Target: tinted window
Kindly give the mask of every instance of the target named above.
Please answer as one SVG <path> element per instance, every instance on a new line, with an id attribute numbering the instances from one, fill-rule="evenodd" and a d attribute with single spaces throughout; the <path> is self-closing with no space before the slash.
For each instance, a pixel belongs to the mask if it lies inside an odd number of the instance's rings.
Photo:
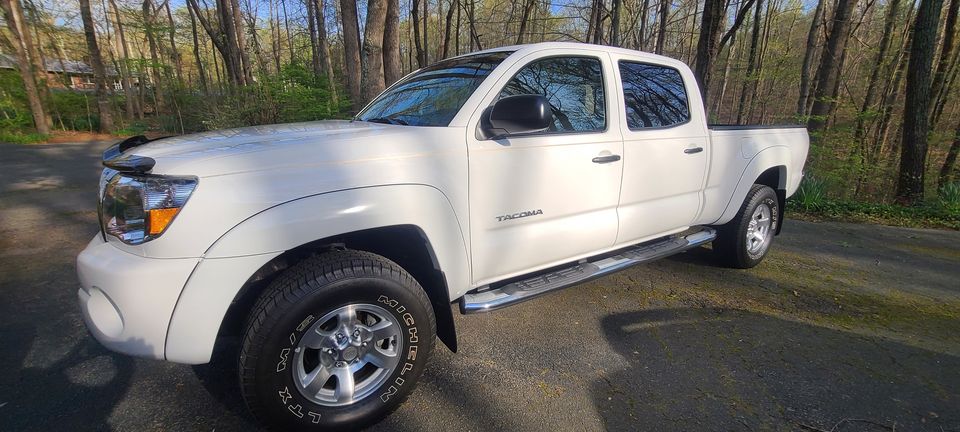
<path id="1" fill-rule="evenodd" d="M 627 122 L 630 129 L 636 129 L 656 127 L 665 127 L 684 123 L 690 119 L 687 97 L 682 77 L 676 69 L 654 65 L 620 61 L 619 66 L 624 94 Z"/>
<path id="2" fill-rule="evenodd" d="M 447 126 L 463 105 L 480 84 L 511 52 L 496 52 L 446 60 L 424 68 L 415 74 L 405 79 L 382 94 L 357 116 L 357 120 L 364 121 L 421 126 Z"/>
<path id="3" fill-rule="evenodd" d="M 545 96 L 550 102 L 554 117 L 554 123 L 549 130 L 555 132 L 578 132 L 603 130 L 605 126 L 605 101 L 600 60 L 593 58 L 576 57 L 538 59 L 523 68 L 509 81 L 500 94 L 498 98 L 526 94 L 537 94 Z"/>

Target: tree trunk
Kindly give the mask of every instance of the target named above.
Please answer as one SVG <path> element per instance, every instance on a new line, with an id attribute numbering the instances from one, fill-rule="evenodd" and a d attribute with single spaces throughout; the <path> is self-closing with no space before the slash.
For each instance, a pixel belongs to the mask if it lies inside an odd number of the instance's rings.
<path id="1" fill-rule="evenodd" d="M 193 43 L 193 52 L 202 89 L 204 93 L 209 93 L 206 75 L 200 51 L 200 43 L 198 35 L 196 18 L 192 8 L 188 7 L 188 11 L 191 21 L 191 28 Z"/>
<path id="2" fill-rule="evenodd" d="M 402 77 L 402 61 L 400 51 L 399 0 L 387 0 L 386 20 L 383 38 L 383 61 L 385 85 L 390 86 Z M 445 41 L 443 57 L 447 57 L 446 45 Z M 449 34 L 449 12 L 448 14 L 448 36 Z"/>
<path id="3" fill-rule="evenodd" d="M 799 96 L 797 106 L 797 116 L 802 118 L 806 116 L 810 91 L 810 76 L 812 72 L 814 58 L 818 39 L 818 32 L 824 11 L 825 0 L 819 0 L 816 5 L 811 25 L 808 32 L 806 43 L 805 52 L 801 69 Z"/>
<path id="4" fill-rule="evenodd" d="M 469 14 L 468 18 L 470 22 L 471 46 L 471 51 L 475 49 L 478 50 L 483 50 L 481 42 L 479 38 L 480 36 L 476 29 L 475 10 L 475 6 L 476 0 L 470 0 Z"/>
<path id="5" fill-rule="evenodd" d="M 426 60 L 424 48 L 422 44 L 419 13 L 420 15 L 419 6 L 420 0 L 412 0 L 410 12 L 411 16 L 410 23 L 413 28 L 413 37 L 416 53 L 417 64 L 419 68 L 426 66 Z"/>
<path id="6" fill-rule="evenodd" d="M 95 80 L 95 91 L 100 119 L 100 131 L 103 133 L 109 133 L 113 131 L 113 124 L 110 104 L 107 92 L 106 73 L 97 41 L 89 0 L 79 0 L 81 17 L 83 22 L 85 36 Z"/>
<path id="7" fill-rule="evenodd" d="M 279 12 L 276 7 L 274 0 L 268 0 L 270 20 L 269 18 L 271 38 L 271 43 L 273 54 L 273 58 L 276 71 L 278 73 L 282 70 L 281 61 L 280 30 L 279 29 Z"/>
<path id="8" fill-rule="evenodd" d="M 175 39 L 175 35 L 176 29 L 172 14 L 170 7 L 170 0 L 164 1 L 165 10 L 168 21 L 169 28 L 168 29 L 168 34 L 170 45 L 170 51 L 171 57 L 174 62 L 177 80 L 182 84 L 183 82 L 183 71 L 182 62 Z"/>
<path id="9" fill-rule="evenodd" d="M 125 32 L 120 13 L 115 0 L 110 0 L 110 5 L 115 16 L 117 33 L 121 47 L 121 52 L 122 58 L 120 65 L 121 81 L 125 96 L 125 105 L 128 117 L 132 118 L 136 115 L 139 119 L 143 119 L 143 113 L 139 106 L 138 100 L 133 91 L 131 76 L 129 65 L 130 57 Z"/>
<path id="10" fill-rule="evenodd" d="M 22 37 L 27 46 L 28 52 L 32 63 L 35 76 L 35 80 L 40 97 L 44 105 L 50 108 L 52 103 L 52 95 L 49 88 L 47 77 L 47 70 L 40 46 L 41 42 L 38 34 L 36 42 L 27 25 L 24 20 Z M 40 24 L 35 5 L 30 0 L 26 0 L 26 4 L 32 21 L 32 25 L 36 26 Z M 52 125 L 53 122 L 49 112 L 47 112 L 46 119 L 47 124 Z M 22 20 L 23 9 L 21 5 L 20 11 Z"/>
<path id="11" fill-rule="evenodd" d="M 428 26 L 429 22 L 429 0 L 422 0 L 423 8 L 422 24 L 423 50 L 423 65 L 425 66 L 429 64 L 429 52 L 430 48 L 429 39 L 429 30 Z"/>
<path id="12" fill-rule="evenodd" d="M 622 0 L 613 0 L 611 11 L 611 21 L 610 44 L 611 46 L 620 47 L 620 24 L 622 4 Z M 532 4 L 534 0 L 530 0 Z M 721 1 L 723 0 L 716 0 Z"/>
<path id="13" fill-rule="evenodd" d="M 163 104 L 163 98 L 159 88 L 162 80 L 160 69 L 160 62 L 155 34 L 155 26 L 153 20 L 156 12 L 153 7 L 152 0 L 144 0 L 142 6 L 142 10 L 144 22 L 144 31 L 149 45 L 151 64 L 151 70 L 152 92 L 154 100 L 154 114 L 159 113 L 160 109 Z"/>
<path id="14" fill-rule="evenodd" d="M 360 42 L 358 17 L 356 0 L 340 0 L 343 37 L 344 45 L 345 65 L 348 89 L 353 109 L 356 113 L 362 106 L 362 97 L 360 85 L 361 75 Z"/>
<path id="15" fill-rule="evenodd" d="M 896 192 L 897 201 L 908 204 L 920 204 L 924 196 L 924 180 L 927 152 L 927 144 L 929 129 L 929 110 L 932 83 L 931 70 L 936 42 L 938 26 L 943 0 L 921 0 L 914 26 L 914 36 L 910 50 L 911 54 L 906 76 L 907 84 L 903 124 L 899 173 Z"/>
<path id="16" fill-rule="evenodd" d="M 233 28 L 236 33 L 237 46 L 245 83 L 252 83 L 252 68 L 246 48 L 246 39 L 243 25 L 242 12 L 238 0 L 230 0 L 233 19 Z"/>
<path id="17" fill-rule="evenodd" d="M 748 103 L 747 99 L 751 81 L 756 79 L 755 75 L 757 68 L 757 54 L 761 29 L 761 25 L 760 21 L 762 13 L 763 0 L 758 0 L 755 5 L 755 11 L 753 19 L 750 46 L 748 57 L 748 63 L 746 71 L 746 78 L 742 85 L 739 102 L 737 109 L 737 116 L 736 120 L 737 124 L 742 124 L 746 108 Z"/>
<path id="18" fill-rule="evenodd" d="M 931 90 L 934 101 L 931 105 L 930 122 L 931 129 L 935 127 L 939 119 L 940 113 L 943 111 L 936 108 L 940 105 L 941 99 L 946 97 L 948 73 L 952 63 L 958 16 L 958 9 L 960 9 L 960 0 L 951 0 L 949 6 L 943 33 L 944 33 L 941 49 L 934 75 Z"/>
<path id="19" fill-rule="evenodd" d="M 527 0 L 523 10 L 521 17 L 517 38 L 516 45 L 523 44 L 523 39 L 528 23 L 530 13 L 535 3 L 533 2 L 536 0 Z"/>
<path id="20" fill-rule="evenodd" d="M 718 44 L 724 22 L 726 5 L 725 0 L 705 0 L 696 52 L 694 71 L 700 90 L 704 106 L 709 106 L 709 99 L 708 94 L 714 58 L 718 52 Z"/>
<path id="21" fill-rule="evenodd" d="M 874 163 L 880 159 L 880 155 L 884 153 L 884 149 L 888 141 L 891 122 L 896 102 L 899 100 L 900 93 L 903 87 L 902 83 L 909 60 L 909 50 L 912 40 L 912 25 L 908 24 L 900 54 L 897 58 L 892 80 L 889 83 L 884 92 L 885 96 L 881 108 L 881 114 L 880 119 L 873 142 L 873 148 L 871 151 L 871 159 Z"/>
<path id="22" fill-rule="evenodd" d="M 362 77 L 363 100 L 364 104 L 378 95 L 385 87 L 383 57 L 383 39 L 387 7 L 387 0 L 368 0 L 366 23 L 364 30 L 364 39 L 362 51 L 363 59 L 362 66 L 363 70 Z"/>
<path id="23" fill-rule="evenodd" d="M 315 76 L 319 76 L 323 74 L 320 58 L 320 54 L 318 46 L 318 37 L 316 25 L 316 2 L 313 0 L 306 0 L 307 18 L 307 24 L 311 49 L 311 62 L 312 70 Z"/>
<path id="24" fill-rule="evenodd" d="M 217 0 L 217 18 L 220 25 L 215 28 L 200 8 L 197 0 L 187 0 L 187 4 L 193 9 L 194 13 L 201 25 L 207 33 L 216 51 L 220 53 L 223 63 L 224 72 L 228 79 L 232 84 L 239 85 L 244 83 L 244 77 L 240 70 L 236 54 L 236 44 L 231 38 L 230 33 L 227 29 L 232 21 L 232 19 L 227 19 L 228 11 L 226 11 L 222 0 Z M 220 68 L 214 55 L 214 64 L 215 70 L 218 76 L 220 75 Z M 151 0 L 145 0 L 146 3 Z"/>
<path id="25" fill-rule="evenodd" d="M 331 100 L 334 106 L 339 106 L 339 97 L 334 74 L 333 65 L 329 41 L 327 33 L 325 2 L 324 0 L 309 0 L 316 1 L 317 11 L 316 15 L 318 36 L 318 46 L 321 56 L 321 65 L 323 72 L 327 77 L 328 89 L 331 95 Z"/>
<path id="26" fill-rule="evenodd" d="M 846 44 L 849 37 L 850 19 L 852 13 L 856 6 L 857 0 L 838 0 L 833 17 L 833 25 L 821 55 L 821 63 L 818 71 L 813 104 L 807 126 L 809 131 L 813 134 L 817 134 L 823 131 L 836 106 L 836 93 L 843 64 L 842 60 L 846 49 Z"/>
<path id="27" fill-rule="evenodd" d="M 954 137 L 938 176 L 938 190 L 942 190 L 946 185 L 954 180 L 954 172 L 957 158 L 960 151 L 960 122 L 958 122 Z"/>
<path id="28" fill-rule="evenodd" d="M 660 5 L 657 17 L 658 21 L 658 31 L 655 52 L 657 54 L 663 54 L 664 46 L 666 35 L 666 31 L 669 15 L 668 17 L 671 3 L 670 0 L 660 0 Z"/>
<path id="29" fill-rule="evenodd" d="M 34 123 L 38 133 L 48 135 L 51 131 L 47 112 L 38 90 L 25 36 L 29 32 L 25 25 L 22 8 L 18 0 L 1 0 L 0 4 L 3 8 L 4 18 L 13 37 L 17 59 L 17 64 L 24 86 Z"/>
<path id="30" fill-rule="evenodd" d="M 639 13 L 640 20 L 640 24 L 638 32 L 638 36 L 636 44 L 636 48 L 642 51 L 646 49 L 646 38 L 648 18 L 648 13 L 650 6 L 649 4 L 650 0 L 643 0 Z"/>
<path id="31" fill-rule="evenodd" d="M 888 4 L 884 22 L 884 27 L 879 44 L 877 55 L 873 63 L 870 77 L 868 81 L 865 99 L 857 116 L 854 137 L 854 141 L 858 144 L 860 152 L 859 156 L 861 166 L 865 166 L 868 159 L 869 148 L 865 138 L 867 117 L 872 117 L 871 112 L 874 108 L 876 101 L 881 73 L 892 41 L 892 35 L 894 31 L 899 10 L 900 0 L 891 0 Z M 858 180 L 858 191 L 866 177 L 866 173 L 864 170 Z"/>
<path id="32" fill-rule="evenodd" d="M 457 19 L 459 20 L 459 0 L 451 0 L 450 5 L 447 11 L 445 23 L 443 44 L 442 45 L 442 49 L 441 58 L 445 59 L 449 56 L 450 48 L 450 44 L 452 40 L 451 34 L 454 17 L 453 17 L 455 10 L 458 15 Z M 458 24 L 458 32 L 459 30 L 459 22 Z"/>

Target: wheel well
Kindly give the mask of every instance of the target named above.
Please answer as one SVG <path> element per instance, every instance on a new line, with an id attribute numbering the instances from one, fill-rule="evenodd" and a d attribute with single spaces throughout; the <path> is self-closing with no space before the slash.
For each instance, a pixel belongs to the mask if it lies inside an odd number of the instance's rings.
<path id="1" fill-rule="evenodd" d="M 313 241 L 289 250 L 266 263 L 251 276 L 237 294 L 227 312 L 221 325 L 217 341 L 218 346 L 221 339 L 241 336 L 248 312 L 260 294 L 279 273 L 310 255 L 328 250 L 342 248 L 371 252 L 392 260 L 412 275 L 421 285 L 430 299 L 435 313 L 438 338 L 455 353 L 457 349 L 456 335 L 446 281 L 429 241 L 421 229 L 413 225 L 396 225 L 351 232 Z"/>
<path id="2" fill-rule="evenodd" d="M 781 165 L 769 168 L 759 175 L 754 183 L 769 186 L 774 190 L 778 198 L 779 213 L 781 216 L 781 221 L 777 225 L 775 234 L 779 234 L 783 224 L 782 221 L 785 209 L 786 193 L 786 182 L 787 178 L 786 171 L 786 166 Z"/>

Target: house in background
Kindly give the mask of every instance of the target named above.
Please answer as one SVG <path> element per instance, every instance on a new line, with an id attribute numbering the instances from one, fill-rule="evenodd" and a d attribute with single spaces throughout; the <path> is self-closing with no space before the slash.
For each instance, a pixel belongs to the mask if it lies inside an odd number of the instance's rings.
<path id="1" fill-rule="evenodd" d="M 95 86 L 92 67 L 81 61 L 70 60 L 46 59 L 45 65 L 49 86 L 54 89 L 89 90 L 94 90 Z M 116 92 L 122 89 L 121 78 L 114 68 L 107 66 L 106 71 L 108 83 Z M 18 71 L 17 58 L 0 52 L 0 70 L 8 69 Z M 139 79 L 135 76 L 131 78 L 134 86 L 138 85 Z"/>

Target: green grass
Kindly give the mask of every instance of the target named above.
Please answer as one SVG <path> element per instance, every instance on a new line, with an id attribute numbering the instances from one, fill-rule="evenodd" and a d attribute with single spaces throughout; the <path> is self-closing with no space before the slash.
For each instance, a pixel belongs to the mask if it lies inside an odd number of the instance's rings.
<path id="1" fill-rule="evenodd" d="M 0 131 L 0 142 L 4 143 L 25 144 L 29 144 L 46 141 L 50 136 L 37 133 L 24 133 L 16 131 L 11 132 L 5 131 Z"/>
<path id="2" fill-rule="evenodd" d="M 825 199 L 813 205 L 809 205 L 804 202 L 790 199 L 787 206 L 788 214 L 797 215 L 802 219 L 806 218 L 816 220 L 822 219 L 840 221 L 864 223 L 872 223 L 895 226 L 941 228 L 960 230 L 960 213 L 950 206 L 934 201 L 918 206 L 909 207 L 894 204 L 876 203 L 868 203 Z"/>
<path id="3" fill-rule="evenodd" d="M 811 176 L 805 178 L 795 194 L 788 200 L 787 207 L 788 212 L 802 219 L 829 220 L 864 223 L 872 223 L 895 226 L 942 228 L 960 230 L 960 183 L 951 183 L 942 188 L 937 197 L 917 206 L 905 206 L 889 203 L 865 202 L 833 198 L 827 193 L 827 183 L 819 179 Z"/>

